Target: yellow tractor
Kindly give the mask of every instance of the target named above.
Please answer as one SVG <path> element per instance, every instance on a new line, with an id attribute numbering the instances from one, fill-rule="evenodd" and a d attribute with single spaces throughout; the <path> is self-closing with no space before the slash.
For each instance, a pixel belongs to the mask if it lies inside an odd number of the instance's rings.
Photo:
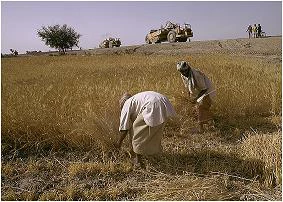
<path id="1" fill-rule="evenodd" d="M 149 44 L 159 43 L 167 41 L 171 43 L 177 42 L 185 42 L 189 39 L 190 42 L 190 38 L 188 37 L 193 37 L 193 33 L 191 27 L 191 25 L 185 23 L 184 26 L 180 26 L 179 24 L 168 21 L 164 27 L 162 25 L 160 29 L 156 30 L 152 30 L 146 35 L 145 40 L 146 43 Z"/>

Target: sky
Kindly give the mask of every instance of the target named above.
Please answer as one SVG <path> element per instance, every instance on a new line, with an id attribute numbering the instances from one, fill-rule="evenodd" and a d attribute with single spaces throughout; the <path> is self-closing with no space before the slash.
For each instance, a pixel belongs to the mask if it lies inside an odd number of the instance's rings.
<path id="1" fill-rule="evenodd" d="M 45 51 L 54 50 L 46 45 L 37 35 L 37 31 L 44 26 L 61 25 L 66 24 L 74 29 L 77 33 L 81 34 L 79 46 L 85 49 L 90 49 L 97 48 L 100 42 L 107 37 L 121 38 L 122 46 L 145 44 L 145 35 L 152 29 L 157 29 L 164 25 L 169 21 L 181 24 L 187 23 L 191 24 L 194 35 L 191 41 L 215 40 L 240 38 L 244 38 L 248 36 L 246 29 L 249 24 L 256 24 L 260 23 L 264 32 L 271 36 L 282 34 L 282 1 L 1 1 L 1 53 L 10 53 L 9 49 L 14 49 L 21 53 L 28 51 L 38 50 Z"/>

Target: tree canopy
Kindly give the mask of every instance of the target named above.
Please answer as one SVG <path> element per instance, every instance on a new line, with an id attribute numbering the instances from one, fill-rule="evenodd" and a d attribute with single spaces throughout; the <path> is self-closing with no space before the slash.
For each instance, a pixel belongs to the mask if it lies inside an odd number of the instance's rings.
<path id="1" fill-rule="evenodd" d="M 58 25 L 50 26 L 46 26 L 48 27 L 43 26 L 42 29 L 41 29 L 37 31 L 37 35 L 44 41 L 46 45 L 50 46 L 51 48 L 55 48 L 57 49 L 64 54 L 65 54 L 66 50 L 76 46 L 78 47 L 79 39 L 82 36 L 76 32 L 72 27 L 68 27 L 65 23 L 63 26 Z"/>

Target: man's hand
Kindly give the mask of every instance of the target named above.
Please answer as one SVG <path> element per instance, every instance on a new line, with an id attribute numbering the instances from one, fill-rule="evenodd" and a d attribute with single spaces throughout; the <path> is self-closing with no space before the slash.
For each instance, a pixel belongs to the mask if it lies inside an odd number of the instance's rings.
<path id="1" fill-rule="evenodd" d="M 190 101 L 191 104 L 196 104 L 197 103 L 197 99 L 193 98 L 191 98 Z"/>
<path id="2" fill-rule="evenodd" d="M 120 149 L 124 139 L 125 139 L 126 136 L 128 132 L 128 130 L 123 130 L 125 131 L 121 131 L 120 137 L 118 141 L 115 145 L 116 148 L 119 149 Z"/>

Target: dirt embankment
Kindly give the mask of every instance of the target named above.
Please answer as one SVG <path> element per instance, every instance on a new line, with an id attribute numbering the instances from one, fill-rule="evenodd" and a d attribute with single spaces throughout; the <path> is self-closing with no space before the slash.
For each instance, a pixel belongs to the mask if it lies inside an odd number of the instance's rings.
<path id="1" fill-rule="evenodd" d="M 141 45 L 116 47 L 111 49 L 98 49 L 100 48 L 90 50 L 82 51 L 74 51 L 68 53 L 70 54 L 88 54 L 92 55 L 109 54 L 131 54 L 136 53 L 149 55 L 154 54 L 166 54 L 170 55 L 189 54 L 212 53 L 223 53 L 228 54 L 247 55 L 270 56 L 278 57 L 282 58 L 282 36 L 277 36 L 279 37 L 275 37 L 244 39 L 238 39 L 216 40 L 205 41 L 183 42 L 172 43 L 152 44 L 145 44 Z"/>
<path id="2" fill-rule="evenodd" d="M 204 54 L 212 54 L 217 53 L 238 55 L 247 56 L 263 57 L 277 60 L 278 62 L 282 62 L 282 36 L 272 36 L 274 37 L 258 38 L 254 38 L 250 39 L 246 38 L 233 39 L 219 40 L 199 41 L 187 42 L 165 43 L 157 44 L 146 44 L 129 46 L 125 46 L 110 48 L 97 48 L 85 50 L 78 50 L 68 51 L 67 54 L 72 55 L 112 55 L 133 54 L 156 55 L 171 55 Z M 42 52 L 35 54 L 29 54 L 28 56 L 44 55 L 56 56 L 60 53 L 56 52 Z M 27 56 L 27 54 L 22 54 L 21 56 Z"/>

